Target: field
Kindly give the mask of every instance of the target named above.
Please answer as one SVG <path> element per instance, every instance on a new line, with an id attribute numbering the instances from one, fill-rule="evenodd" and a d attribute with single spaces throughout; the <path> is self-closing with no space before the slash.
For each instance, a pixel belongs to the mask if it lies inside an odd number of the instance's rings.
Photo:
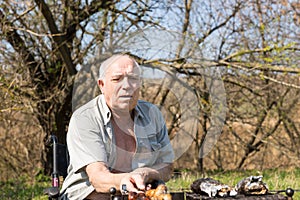
<path id="1" fill-rule="evenodd" d="M 253 175 L 263 175 L 263 180 L 269 187 L 270 191 L 283 190 L 290 187 L 294 189 L 300 189 L 300 169 L 298 168 L 296 169 L 287 170 L 285 169 L 273 169 L 261 171 L 252 170 L 250 171 L 233 171 L 221 172 L 215 171 L 207 172 L 203 177 L 201 174 L 187 170 L 182 170 L 184 171 L 174 173 L 174 177 L 167 183 L 167 185 L 170 191 L 189 191 L 190 185 L 193 181 L 199 178 L 204 177 L 209 177 L 218 180 L 227 185 L 232 186 L 236 185 L 238 181 L 246 177 Z M 2 191 L 0 195 L 0 199 L 15 200 L 27 200 L 31 199 L 36 200 L 47 200 L 47 197 L 43 193 L 43 189 L 51 185 L 51 181 L 49 177 L 42 175 L 37 175 L 36 177 L 32 178 L 24 176 L 16 180 L 9 180 L 9 181 L 0 183 L 0 190 Z M 300 199 L 300 191 L 296 192 L 295 191 L 294 200 Z"/>

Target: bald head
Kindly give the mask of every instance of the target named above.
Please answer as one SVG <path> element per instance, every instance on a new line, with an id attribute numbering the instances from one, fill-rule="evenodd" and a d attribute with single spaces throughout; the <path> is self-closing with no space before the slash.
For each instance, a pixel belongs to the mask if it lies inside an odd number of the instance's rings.
<path id="1" fill-rule="evenodd" d="M 140 71 L 140 68 L 137 62 L 132 58 L 128 55 L 124 54 L 115 54 L 107 59 L 100 65 L 99 72 L 99 79 L 103 80 L 105 76 L 108 69 L 112 67 L 113 67 L 114 63 L 117 63 L 115 62 L 123 60 L 127 59 L 131 60 L 134 64 L 135 65 L 133 66 L 138 68 L 138 71 Z"/>
<path id="2" fill-rule="evenodd" d="M 99 75 L 98 84 L 109 108 L 114 111 L 123 111 L 127 112 L 133 110 L 137 103 L 139 95 L 140 81 L 140 72 L 138 64 L 132 58 L 127 55 L 124 55 L 115 55 L 109 58 L 101 64 L 99 71 Z"/>

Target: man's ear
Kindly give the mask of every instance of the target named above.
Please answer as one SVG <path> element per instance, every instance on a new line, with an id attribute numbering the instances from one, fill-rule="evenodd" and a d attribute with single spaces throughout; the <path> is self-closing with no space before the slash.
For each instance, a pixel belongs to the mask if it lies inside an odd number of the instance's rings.
<path id="1" fill-rule="evenodd" d="M 104 81 L 100 79 L 98 79 L 97 83 L 99 88 L 100 88 L 102 95 L 103 93 Z"/>

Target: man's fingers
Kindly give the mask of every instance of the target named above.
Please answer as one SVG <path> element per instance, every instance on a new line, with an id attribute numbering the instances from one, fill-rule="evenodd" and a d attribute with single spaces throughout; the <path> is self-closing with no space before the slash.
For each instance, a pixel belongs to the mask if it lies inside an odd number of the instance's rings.
<path id="1" fill-rule="evenodd" d="M 140 174 L 134 174 L 131 178 L 131 179 L 130 181 L 134 184 L 137 189 L 145 191 L 143 190 L 145 190 L 145 186 L 144 179 Z"/>
<path id="2" fill-rule="evenodd" d="M 143 174 L 144 173 L 129 173 L 131 174 L 123 179 L 121 184 L 125 184 L 127 192 L 136 192 L 138 193 L 142 191 L 145 191 L 146 188 L 145 183 L 145 178 Z M 121 190 L 122 192 L 122 187 Z"/>
<path id="3" fill-rule="evenodd" d="M 121 192 L 138 192 L 138 190 L 135 184 L 134 185 L 131 181 L 127 181 L 123 183 L 121 187 Z"/>

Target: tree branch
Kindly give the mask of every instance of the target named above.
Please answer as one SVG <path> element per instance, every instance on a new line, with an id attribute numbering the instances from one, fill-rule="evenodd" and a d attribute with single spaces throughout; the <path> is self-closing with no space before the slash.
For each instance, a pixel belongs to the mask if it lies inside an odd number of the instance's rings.
<path id="1" fill-rule="evenodd" d="M 42 13 L 44 17 L 45 18 L 51 33 L 55 35 L 56 36 L 52 36 L 53 39 L 57 45 L 59 49 L 60 54 L 66 65 L 66 69 L 69 75 L 73 75 L 76 74 L 75 66 L 72 61 L 70 49 L 68 48 L 66 43 L 67 41 L 65 36 L 61 36 L 59 31 L 55 23 L 55 21 L 49 8 L 47 4 L 42 0 L 35 0 L 35 1 Z"/>
<path id="2" fill-rule="evenodd" d="M 13 27 L 13 25 L 6 20 L 3 21 L 6 23 L 0 23 L 0 28 L 4 34 L 7 40 L 18 54 L 21 56 L 25 63 L 29 66 L 29 70 L 30 72 L 33 76 L 33 80 L 42 80 L 44 79 L 43 74 L 40 68 L 38 66 L 37 68 L 37 63 L 34 58 L 34 55 L 29 52 L 26 45 L 24 41 Z M 5 19 L 5 15 L 3 14 L 1 10 L 0 11 L 0 19 Z"/>

